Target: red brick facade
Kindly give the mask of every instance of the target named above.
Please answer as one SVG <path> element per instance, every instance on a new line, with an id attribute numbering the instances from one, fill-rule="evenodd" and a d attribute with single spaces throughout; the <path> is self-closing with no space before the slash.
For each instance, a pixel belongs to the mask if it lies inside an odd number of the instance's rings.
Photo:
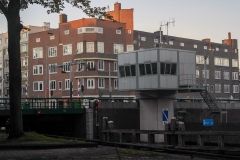
<path id="1" fill-rule="evenodd" d="M 93 97 L 98 96 L 101 92 L 105 97 L 109 97 L 109 63 L 110 65 L 110 72 L 112 92 L 112 96 L 133 96 L 133 93 L 122 92 L 118 92 L 117 88 L 114 87 L 114 82 L 117 78 L 117 72 L 114 68 L 114 65 L 117 61 L 117 57 L 114 53 L 114 45 L 119 44 L 123 45 L 123 51 L 127 51 L 127 45 L 133 45 L 133 9 L 129 10 L 117 10 L 120 16 L 120 22 L 115 22 L 104 20 L 100 20 L 92 18 L 87 19 L 83 19 L 67 22 L 67 19 L 66 15 L 60 15 L 60 21 L 59 28 L 51 30 L 35 33 L 29 35 L 29 97 L 35 98 L 39 97 L 40 98 L 47 97 L 47 88 L 49 88 L 49 79 L 56 81 L 52 97 L 69 97 L 70 93 L 70 89 L 65 89 L 65 79 L 70 79 L 70 71 L 67 74 L 61 73 L 62 68 L 58 68 L 56 73 L 50 73 L 50 79 L 48 76 L 48 69 L 47 65 L 57 63 L 57 65 L 61 65 L 65 62 L 74 61 L 82 61 L 86 62 L 90 61 L 94 62 L 94 69 L 88 70 L 86 64 L 81 71 L 78 71 L 77 65 L 72 65 L 73 97 L 78 97 L 78 83 L 79 77 L 83 83 L 84 81 L 84 89 L 83 96 Z M 57 47 L 57 55 L 52 57 L 48 57 L 47 51 L 51 47 Z M 91 53 L 87 53 L 87 42 L 93 42 L 94 46 L 94 51 Z M 64 55 L 63 52 L 64 45 L 67 45 L 71 43 L 71 49 L 69 50 L 71 54 Z M 104 53 L 98 53 L 98 42 L 104 42 Z M 42 48 L 42 54 L 33 55 L 33 50 L 39 47 Z M 94 87 L 88 88 L 87 79 L 94 79 Z M 33 68 L 37 65 L 41 65 L 38 71 L 41 74 L 33 75 L 34 71 Z M 104 87 L 100 88 L 98 86 L 98 79 L 103 77 Z M 82 42 L 82 46 L 83 48 L 82 53 L 78 53 L 77 43 Z M 104 62 L 104 70 L 99 70 L 98 63 L 99 60 Z M 40 82 L 37 88 L 41 90 L 39 91 L 34 90 L 34 82 Z M 86 33 L 88 29 L 93 29 L 94 27 L 95 31 Z M 62 89 L 59 89 L 59 82 L 62 81 Z M 119 35 L 116 30 L 122 30 Z M 109 13 L 115 13 L 116 7 L 115 3 L 115 10 Z M 33 56 L 37 56 L 40 58 L 33 58 Z M 39 71 L 43 69 L 43 72 Z"/>

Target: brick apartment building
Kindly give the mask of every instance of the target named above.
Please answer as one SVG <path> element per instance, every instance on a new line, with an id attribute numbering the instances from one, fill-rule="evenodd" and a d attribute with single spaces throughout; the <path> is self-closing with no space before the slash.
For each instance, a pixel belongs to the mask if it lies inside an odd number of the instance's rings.
<path id="1" fill-rule="evenodd" d="M 163 48 L 170 48 L 196 51 L 196 75 L 198 87 L 202 87 L 205 86 L 205 80 L 209 90 L 217 98 L 229 98 L 240 99 L 239 90 L 239 82 L 238 55 L 238 51 L 237 40 L 231 38 L 231 33 L 228 33 L 228 38 L 223 40 L 222 39 L 222 43 L 217 43 L 213 42 L 209 39 L 198 40 L 179 37 L 164 35 L 162 34 L 161 44 Z M 159 31 L 153 33 L 134 30 L 134 50 L 159 47 Z M 180 94 L 179 92 L 176 96 L 180 98 L 185 98 L 188 96 L 194 98 L 202 97 L 197 93 L 188 93 Z M 205 79 L 204 59 L 206 55 L 206 79 Z"/>
<path id="2" fill-rule="evenodd" d="M 97 96 L 108 97 L 111 95 L 113 97 L 134 97 L 134 93 L 128 92 L 118 92 L 117 61 L 116 53 L 134 50 L 133 49 L 133 9 L 121 9 L 121 3 L 114 3 L 114 11 L 109 11 L 117 22 L 113 22 L 108 20 L 103 20 L 92 18 L 85 18 L 68 22 L 66 13 L 59 16 L 59 28 L 35 33 L 29 35 L 29 87 L 28 91 L 29 97 L 36 98 L 40 98 L 49 97 L 49 88 L 53 93 L 52 98 L 66 97 L 70 97 L 70 78 L 72 78 L 73 86 L 73 98 L 77 98 L 81 95 L 84 97 L 99 97 Z M 83 62 L 86 64 L 78 64 L 72 65 L 72 71 L 69 65 L 69 61 L 76 62 Z M 79 93 L 80 85 L 81 83 L 84 87 L 84 92 Z M 63 68 L 55 68 L 54 65 L 63 65 Z M 63 71 L 67 73 L 62 73 Z"/>

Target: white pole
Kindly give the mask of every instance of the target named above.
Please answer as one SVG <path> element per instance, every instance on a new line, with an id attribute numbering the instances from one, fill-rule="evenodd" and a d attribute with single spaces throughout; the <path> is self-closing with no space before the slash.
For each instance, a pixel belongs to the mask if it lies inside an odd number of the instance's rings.
<path id="1" fill-rule="evenodd" d="M 162 47 L 161 44 L 161 25 L 160 28 L 160 34 L 159 45 L 160 49 Z"/>

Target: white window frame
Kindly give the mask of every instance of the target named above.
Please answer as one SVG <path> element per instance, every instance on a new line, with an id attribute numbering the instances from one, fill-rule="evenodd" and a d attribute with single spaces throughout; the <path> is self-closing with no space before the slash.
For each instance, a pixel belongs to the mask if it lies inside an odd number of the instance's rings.
<path id="1" fill-rule="evenodd" d="M 134 50 L 134 46 L 132 45 L 127 45 L 126 48 L 127 48 L 127 52 L 130 52 Z"/>
<path id="2" fill-rule="evenodd" d="M 114 71 L 117 72 L 118 71 L 118 67 L 117 62 L 114 62 Z"/>
<path id="3" fill-rule="evenodd" d="M 221 79 L 221 71 L 215 71 L 215 79 Z"/>
<path id="4" fill-rule="evenodd" d="M 116 34 L 121 34 L 121 30 L 116 30 Z"/>
<path id="5" fill-rule="evenodd" d="M 229 59 L 227 58 L 221 58 L 221 65 L 224 66 L 229 67 Z"/>
<path id="6" fill-rule="evenodd" d="M 238 72 L 232 72 L 232 80 L 238 80 L 239 79 L 239 75 Z"/>
<path id="7" fill-rule="evenodd" d="M 233 85 L 233 93 L 239 93 L 239 85 Z"/>
<path id="8" fill-rule="evenodd" d="M 36 42 L 40 42 L 40 38 L 36 38 Z"/>
<path id="9" fill-rule="evenodd" d="M 70 79 L 65 79 L 65 90 L 70 90 Z"/>
<path id="10" fill-rule="evenodd" d="M 104 53 L 104 42 L 97 42 L 97 52 L 100 53 Z"/>
<path id="11" fill-rule="evenodd" d="M 232 59 L 232 67 L 238 67 L 238 59 Z"/>
<path id="12" fill-rule="evenodd" d="M 69 34 L 69 30 L 65 30 L 64 33 L 65 35 Z"/>
<path id="13" fill-rule="evenodd" d="M 103 78 L 98 78 L 98 88 L 105 88 L 105 79 Z"/>
<path id="14" fill-rule="evenodd" d="M 22 54 L 22 52 L 27 52 L 28 50 L 28 45 L 26 44 L 21 44 L 20 49 Z"/>
<path id="15" fill-rule="evenodd" d="M 196 69 L 196 78 L 199 78 L 200 77 L 200 73 L 199 69 Z"/>
<path id="16" fill-rule="evenodd" d="M 70 63 L 68 62 L 63 62 L 63 71 L 68 72 L 70 72 Z"/>
<path id="17" fill-rule="evenodd" d="M 50 40 L 52 40 L 56 38 L 54 37 L 56 36 L 52 35 L 50 36 Z"/>
<path id="18" fill-rule="evenodd" d="M 225 72 L 224 70 L 224 80 L 229 80 L 230 79 L 230 75 L 229 72 Z"/>
<path id="19" fill-rule="evenodd" d="M 43 75 L 43 65 L 34 65 L 33 68 L 33 75 Z"/>
<path id="20" fill-rule="evenodd" d="M 43 58 L 43 48 L 41 47 L 37 47 L 39 48 L 33 48 L 33 59 Z"/>
<path id="21" fill-rule="evenodd" d="M 141 41 L 146 41 L 146 37 L 141 37 Z"/>
<path id="22" fill-rule="evenodd" d="M 219 51 L 219 48 L 217 47 L 214 49 L 217 51 Z"/>
<path id="23" fill-rule="evenodd" d="M 28 66 L 28 59 L 24 58 L 22 59 L 21 60 L 21 66 L 25 66 L 23 67 Z"/>
<path id="24" fill-rule="evenodd" d="M 83 69 L 83 64 L 77 64 L 77 71 L 82 71 Z M 83 62 L 81 61 L 76 61 L 79 62 Z"/>
<path id="25" fill-rule="evenodd" d="M 87 79 L 87 89 L 95 89 L 95 79 Z"/>
<path id="26" fill-rule="evenodd" d="M 204 56 L 200 55 L 196 55 L 196 64 L 204 64 L 205 63 L 204 60 L 205 62 Z M 206 56 L 206 65 L 210 64 L 209 63 L 209 56 Z"/>
<path id="27" fill-rule="evenodd" d="M 56 80 L 50 80 L 49 84 L 50 83 L 49 85 L 50 87 L 50 90 L 56 90 Z"/>
<path id="28" fill-rule="evenodd" d="M 184 43 L 182 41 L 180 44 L 181 47 L 184 47 Z"/>
<path id="29" fill-rule="evenodd" d="M 68 45 L 63 45 L 63 55 L 68 55 L 72 54 L 72 44 L 66 44 Z"/>
<path id="30" fill-rule="evenodd" d="M 215 93 L 221 93 L 221 84 L 215 84 Z"/>
<path id="31" fill-rule="evenodd" d="M 62 81 L 58 81 L 58 89 L 61 90 L 62 90 Z"/>
<path id="32" fill-rule="evenodd" d="M 77 52 L 78 54 L 83 53 L 83 42 L 78 42 L 77 45 Z"/>
<path id="33" fill-rule="evenodd" d="M 197 48 L 197 46 L 198 45 L 194 44 L 194 48 Z"/>
<path id="34" fill-rule="evenodd" d="M 214 65 L 221 66 L 221 58 L 217 57 L 214 57 Z"/>
<path id="35" fill-rule="evenodd" d="M 98 70 L 103 71 L 104 71 L 104 60 L 98 60 Z"/>
<path id="36" fill-rule="evenodd" d="M 33 91 L 43 91 L 43 81 L 34 81 L 33 84 Z M 35 87 L 35 85 L 36 85 L 36 86 Z M 35 88 L 36 87 L 38 88 Z"/>
<path id="37" fill-rule="evenodd" d="M 209 70 L 206 70 L 207 75 L 206 73 L 206 79 L 209 79 Z M 205 71 L 204 73 L 205 70 L 203 70 L 202 73 L 202 77 L 205 78 L 205 73 L 204 75 Z"/>
<path id="38" fill-rule="evenodd" d="M 228 49 L 224 49 L 224 52 L 228 52 Z"/>
<path id="39" fill-rule="evenodd" d="M 94 61 L 87 61 L 87 67 L 90 63 L 90 70 L 93 69 L 95 69 L 94 65 Z"/>
<path id="40" fill-rule="evenodd" d="M 124 45 L 122 44 L 114 44 L 113 48 L 114 50 L 114 54 L 115 54 L 119 53 L 124 52 Z"/>
<path id="41" fill-rule="evenodd" d="M 118 79 L 114 79 L 114 89 L 118 89 Z"/>
<path id="42" fill-rule="evenodd" d="M 89 53 L 94 53 L 94 42 L 86 42 L 86 52 Z"/>
<path id="43" fill-rule="evenodd" d="M 169 41 L 169 45 L 173 45 L 173 41 Z"/>
<path id="44" fill-rule="evenodd" d="M 27 36 L 27 32 L 23 32 L 21 35 L 21 38 L 26 38 Z"/>
<path id="45" fill-rule="evenodd" d="M 235 49 L 235 53 L 238 53 L 238 49 Z"/>
<path id="46" fill-rule="evenodd" d="M 53 47 L 48 47 L 48 57 L 57 57 L 57 47 L 55 46 Z"/>
<path id="47" fill-rule="evenodd" d="M 230 93 L 230 85 L 224 85 L 224 93 Z"/>

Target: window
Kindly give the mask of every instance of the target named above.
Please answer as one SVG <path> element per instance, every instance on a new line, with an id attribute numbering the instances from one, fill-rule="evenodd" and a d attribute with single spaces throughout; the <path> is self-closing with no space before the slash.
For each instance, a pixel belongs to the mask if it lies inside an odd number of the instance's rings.
<path id="1" fill-rule="evenodd" d="M 221 59 L 222 63 L 222 64 L 220 65 L 225 66 L 229 67 L 229 59 L 223 58 Z"/>
<path id="2" fill-rule="evenodd" d="M 7 59 L 5 59 L 5 68 L 9 68 L 9 60 Z"/>
<path id="3" fill-rule="evenodd" d="M 238 80 L 238 72 L 232 72 L 232 80 Z"/>
<path id="4" fill-rule="evenodd" d="M 116 34 L 121 34 L 121 30 L 116 30 Z"/>
<path id="5" fill-rule="evenodd" d="M 63 71 L 66 72 L 70 72 L 70 66 L 69 62 L 63 62 Z"/>
<path id="6" fill-rule="evenodd" d="M 145 75 L 146 75 L 145 68 L 144 64 L 139 64 L 139 68 L 140 76 Z"/>
<path id="7" fill-rule="evenodd" d="M 65 35 L 69 34 L 69 30 L 65 30 L 64 33 Z"/>
<path id="8" fill-rule="evenodd" d="M 50 80 L 50 90 L 56 90 L 56 81 L 54 80 Z"/>
<path id="9" fill-rule="evenodd" d="M 114 53 L 117 54 L 115 53 L 120 53 L 124 51 L 123 46 L 123 44 L 114 44 Z"/>
<path id="10" fill-rule="evenodd" d="M 104 78 L 98 78 L 98 88 L 104 88 L 105 84 L 104 86 Z"/>
<path id="11" fill-rule="evenodd" d="M 95 69 L 94 66 L 94 61 L 87 61 L 87 66 L 88 70 L 94 70 Z"/>
<path id="12" fill-rule="evenodd" d="M 204 69 L 202 72 L 202 77 L 208 79 L 209 77 L 209 70 L 206 70 L 206 77 L 205 74 Z"/>
<path id="13" fill-rule="evenodd" d="M 141 37 L 141 41 L 146 41 L 146 37 Z"/>
<path id="14" fill-rule="evenodd" d="M 239 93 L 239 85 L 233 85 L 233 93 Z"/>
<path id="15" fill-rule="evenodd" d="M 151 63 L 152 68 L 152 72 L 153 74 L 157 74 L 157 63 Z"/>
<path id="16" fill-rule="evenodd" d="M 154 43 L 158 43 L 158 39 L 154 39 Z"/>
<path id="17" fill-rule="evenodd" d="M 57 55 L 57 47 L 56 46 L 54 47 L 49 47 L 48 50 L 48 56 L 51 57 L 56 57 Z"/>
<path id="18" fill-rule="evenodd" d="M 34 65 L 33 68 L 33 75 L 42 75 L 43 73 L 43 65 Z"/>
<path id="19" fill-rule="evenodd" d="M 63 45 L 63 55 L 67 55 L 72 54 L 72 44 L 67 44 L 69 45 Z"/>
<path id="20" fill-rule="evenodd" d="M 83 32 L 83 28 L 78 28 L 78 34 L 81 34 Z"/>
<path id="21" fill-rule="evenodd" d="M 65 79 L 65 90 L 69 90 L 70 88 L 70 79 Z"/>
<path id="22" fill-rule="evenodd" d="M 196 78 L 199 78 L 200 72 L 199 74 L 199 69 L 196 69 Z"/>
<path id="23" fill-rule="evenodd" d="M 215 84 L 215 93 L 221 93 L 221 84 Z"/>
<path id="24" fill-rule="evenodd" d="M 238 67 L 238 59 L 232 59 L 232 67 Z"/>
<path id="25" fill-rule="evenodd" d="M 56 36 L 52 35 L 50 36 L 50 40 L 52 40 L 56 38 L 54 37 Z"/>
<path id="26" fill-rule="evenodd" d="M 57 63 L 53 63 L 55 64 L 49 64 L 50 69 L 49 67 L 50 73 L 57 73 L 57 66 L 56 68 Z"/>
<path id="27" fill-rule="evenodd" d="M 28 64 L 28 59 L 24 59 L 26 58 L 22 59 L 21 60 L 21 66 L 27 66 Z"/>
<path id="28" fill-rule="evenodd" d="M 124 66 L 119 66 L 119 69 L 120 77 L 125 77 L 125 71 Z"/>
<path id="29" fill-rule="evenodd" d="M 78 42 L 77 45 L 77 53 L 83 53 L 83 42 Z"/>
<path id="30" fill-rule="evenodd" d="M 133 45 L 127 45 L 127 52 L 133 51 Z"/>
<path id="31" fill-rule="evenodd" d="M 224 52 L 228 52 L 228 49 L 224 49 Z"/>
<path id="32" fill-rule="evenodd" d="M 118 89 L 118 79 L 114 79 L 114 89 Z"/>
<path id="33" fill-rule="evenodd" d="M 174 63 L 170 64 L 172 63 L 161 63 L 160 66 L 160 71 L 161 69 L 160 74 L 167 74 L 176 75 L 177 67 L 178 66 Z"/>
<path id="34" fill-rule="evenodd" d="M 224 80 L 229 80 L 230 79 L 229 72 L 224 72 Z"/>
<path id="35" fill-rule="evenodd" d="M 131 71 L 132 76 L 136 76 L 135 65 L 130 65 Z"/>
<path id="36" fill-rule="evenodd" d="M 238 53 L 238 51 L 239 50 L 235 49 L 235 53 Z M 0 42 L 0 44 L 1 44 L 1 43 Z"/>
<path id="37" fill-rule="evenodd" d="M 28 45 L 26 44 L 21 44 L 20 49 L 22 54 L 22 52 L 27 52 L 28 50 Z"/>
<path id="38" fill-rule="evenodd" d="M 194 48 L 197 48 L 197 46 L 198 45 L 194 44 Z"/>
<path id="39" fill-rule="evenodd" d="M 95 88 L 94 79 L 87 79 L 87 89 L 94 89 Z"/>
<path id="40" fill-rule="evenodd" d="M 98 60 L 98 70 L 102 70 L 103 72 L 104 68 L 104 61 L 102 60 Z"/>
<path id="41" fill-rule="evenodd" d="M 94 33 L 94 27 L 87 27 L 89 28 L 85 28 L 85 32 L 90 33 Z"/>
<path id="42" fill-rule="evenodd" d="M 146 72 L 147 75 L 151 75 L 152 74 L 151 65 L 152 64 L 145 64 Z"/>
<path id="43" fill-rule="evenodd" d="M 207 46 L 204 46 L 204 49 L 207 50 Z"/>
<path id="44" fill-rule="evenodd" d="M 33 91 L 43 91 L 43 81 L 36 81 L 38 82 L 33 82 Z"/>
<path id="45" fill-rule="evenodd" d="M 220 48 L 216 47 L 216 51 L 219 51 L 219 49 Z"/>
<path id="46" fill-rule="evenodd" d="M 126 76 L 131 76 L 130 67 L 131 66 L 125 66 L 125 72 Z"/>
<path id="47" fill-rule="evenodd" d="M 199 64 L 204 64 L 205 62 L 204 62 L 206 58 L 206 65 L 207 64 L 209 64 L 209 60 L 208 56 L 206 56 L 196 55 L 196 63 Z M 205 58 L 204 59 L 204 57 L 205 57 Z"/>
<path id="48" fill-rule="evenodd" d="M 97 48 L 98 51 L 96 52 L 100 53 L 104 53 L 104 42 L 97 42 L 97 43 L 98 48 L 97 46 L 98 50 Z"/>
<path id="49" fill-rule="evenodd" d="M 77 71 L 81 71 L 83 68 L 83 64 L 77 64 Z M 79 62 L 83 62 L 81 61 L 76 61 Z"/>
<path id="50" fill-rule="evenodd" d="M 40 42 L 40 38 L 36 38 L 36 42 Z"/>
<path id="51" fill-rule="evenodd" d="M 221 71 L 215 71 L 215 79 L 221 79 Z"/>
<path id="52" fill-rule="evenodd" d="M 184 43 L 180 43 L 180 46 L 183 47 L 184 47 Z"/>
<path id="53" fill-rule="evenodd" d="M 173 41 L 169 41 L 169 45 L 173 45 Z"/>
<path id="54" fill-rule="evenodd" d="M 62 81 L 60 81 L 59 80 L 58 85 L 59 90 L 62 90 Z"/>
<path id="55" fill-rule="evenodd" d="M 224 85 L 224 93 L 230 93 L 230 85 Z"/>
<path id="56" fill-rule="evenodd" d="M 78 28 L 78 34 L 87 33 L 101 33 L 102 35 L 103 31 L 103 28 L 101 27 L 80 27 L 82 28 Z"/>
<path id="57" fill-rule="evenodd" d="M 129 34 L 131 34 L 131 30 L 129 28 L 128 33 Z"/>
<path id="58" fill-rule="evenodd" d="M 214 85 L 211 85 L 211 90 L 210 90 L 213 94 L 214 90 Z"/>
<path id="59" fill-rule="evenodd" d="M 28 72 L 26 70 L 25 72 L 23 71 L 21 75 L 22 79 L 27 79 L 28 77 Z"/>
<path id="60" fill-rule="evenodd" d="M 114 62 L 114 71 L 117 71 L 118 70 L 117 66 L 117 62 Z"/>
<path id="61" fill-rule="evenodd" d="M 86 45 L 86 52 L 89 53 L 93 53 L 94 51 L 94 42 L 87 42 Z"/>
<path id="62" fill-rule="evenodd" d="M 26 38 L 27 36 L 27 32 L 25 32 L 21 34 L 21 38 Z"/>
<path id="63" fill-rule="evenodd" d="M 43 52 L 42 47 L 38 47 L 40 48 L 33 48 L 33 59 L 43 58 Z"/>
<path id="64" fill-rule="evenodd" d="M 102 35 L 103 31 L 103 28 L 99 27 L 97 27 L 97 33 L 101 33 Z"/>
<path id="65" fill-rule="evenodd" d="M 217 65 L 221 65 L 221 58 L 215 57 L 214 60 L 214 64 Z"/>

